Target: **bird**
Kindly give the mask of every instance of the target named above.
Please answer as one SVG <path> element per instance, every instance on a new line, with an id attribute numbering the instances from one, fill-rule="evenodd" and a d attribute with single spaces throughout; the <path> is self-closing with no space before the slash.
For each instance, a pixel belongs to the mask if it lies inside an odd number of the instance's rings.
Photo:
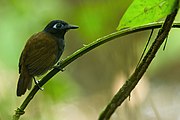
<path id="1" fill-rule="evenodd" d="M 64 37 L 66 32 L 71 29 L 76 29 L 79 27 L 75 25 L 71 25 L 66 22 L 62 20 L 51 20 L 47 25 L 42 31 L 37 33 L 33 35 L 28 39 L 22 52 L 20 56 L 19 63 L 19 79 L 18 79 L 16 95 L 19 97 L 25 94 L 26 91 L 31 89 L 32 83 L 32 79 L 34 79 L 36 84 L 37 84 L 35 77 L 40 76 L 44 74 L 49 70 L 53 68 L 60 58 L 64 50 L 65 44 Z"/>

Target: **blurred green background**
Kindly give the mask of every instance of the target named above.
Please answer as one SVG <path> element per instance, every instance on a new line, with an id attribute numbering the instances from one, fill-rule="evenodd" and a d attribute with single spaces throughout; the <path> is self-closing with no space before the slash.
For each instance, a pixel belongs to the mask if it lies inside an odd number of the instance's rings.
<path id="1" fill-rule="evenodd" d="M 79 29 L 71 31 L 66 34 L 66 47 L 61 60 L 83 46 L 83 44 L 87 44 L 103 36 L 115 31 L 122 16 L 132 1 L 132 0 L 121 1 L 121 0 L 53 0 L 0 0 L 0 86 L 0 120 L 10 120 L 15 110 L 22 102 L 28 93 L 24 96 L 20 98 L 16 97 L 16 87 L 18 76 L 18 63 L 19 57 L 26 41 L 31 35 L 42 30 L 48 22 L 54 19 L 62 19 L 72 24 L 79 25 Z M 93 50 L 67 66 L 65 71 L 58 74 L 44 86 L 44 91 L 39 91 L 38 93 L 27 107 L 26 112 L 21 118 L 21 120 L 93 120 L 98 118 L 98 116 L 117 91 L 134 69 L 142 52 L 149 35 L 150 31 L 144 31 L 119 38 L 107 43 Z M 122 105 L 115 113 L 112 117 L 112 120 L 146 120 L 159 119 L 167 120 L 172 119 L 176 120 L 180 118 L 180 106 L 179 102 L 180 98 L 180 53 L 180 34 L 178 29 L 173 29 L 170 34 L 168 39 L 168 43 L 164 52 L 161 48 L 145 75 L 132 93 L 130 101 L 126 100 Z M 180 20 L 180 16 L 177 16 L 176 21 Z M 156 35 L 157 31 L 155 31 L 152 40 Z"/>

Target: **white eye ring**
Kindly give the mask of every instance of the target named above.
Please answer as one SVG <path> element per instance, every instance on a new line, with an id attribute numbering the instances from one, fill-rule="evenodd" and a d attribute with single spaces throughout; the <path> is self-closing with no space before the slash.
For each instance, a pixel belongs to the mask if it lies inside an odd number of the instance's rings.
<path id="1" fill-rule="evenodd" d="M 64 25 L 58 23 L 54 25 L 53 28 L 56 29 L 60 28 Z"/>
<path id="2" fill-rule="evenodd" d="M 57 25 L 56 23 L 53 27 L 53 28 L 57 29 Z"/>

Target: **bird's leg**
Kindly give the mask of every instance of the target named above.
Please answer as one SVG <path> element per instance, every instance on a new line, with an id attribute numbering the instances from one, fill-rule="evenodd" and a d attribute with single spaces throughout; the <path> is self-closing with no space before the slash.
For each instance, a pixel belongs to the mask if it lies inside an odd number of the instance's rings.
<path id="1" fill-rule="evenodd" d="M 33 77 L 33 79 L 35 83 L 38 87 L 39 89 L 43 91 L 44 88 L 40 87 L 39 85 L 39 81 L 34 78 L 36 77 Z"/>
<path id="2" fill-rule="evenodd" d="M 63 61 L 64 60 L 60 60 L 60 62 L 59 60 L 55 66 L 53 66 L 53 68 L 60 69 L 60 71 L 63 71 L 61 72 L 65 71 L 65 69 L 60 67 L 60 66 Z"/>

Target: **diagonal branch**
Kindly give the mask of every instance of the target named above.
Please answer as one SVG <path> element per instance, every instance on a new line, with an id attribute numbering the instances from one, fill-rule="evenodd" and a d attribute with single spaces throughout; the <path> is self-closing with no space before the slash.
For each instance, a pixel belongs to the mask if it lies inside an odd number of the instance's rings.
<path id="1" fill-rule="evenodd" d="M 149 24 L 136 27 L 122 30 L 120 31 L 115 32 L 100 38 L 93 42 L 87 45 L 86 45 L 72 54 L 73 55 L 68 56 L 64 61 L 62 61 L 59 67 L 52 70 L 44 77 L 40 80 L 39 85 L 41 87 L 47 82 L 56 74 L 60 71 L 65 67 L 78 58 L 94 49 L 99 46 L 105 43 L 115 39 L 116 38 L 120 37 L 133 33 L 141 31 L 153 29 L 160 28 L 162 26 L 163 22 L 154 22 Z M 23 102 L 20 107 L 15 110 L 15 114 L 13 116 L 13 120 L 18 120 L 22 114 L 23 115 L 25 113 L 24 111 L 27 106 L 29 103 L 33 98 L 37 92 L 38 92 L 39 88 L 36 84 L 34 87 L 26 98 Z M 175 28 L 180 28 L 180 23 L 176 23 L 172 26 Z"/>
<path id="2" fill-rule="evenodd" d="M 152 45 L 143 59 L 141 63 L 137 67 L 134 72 L 130 77 L 120 89 L 110 102 L 102 113 L 99 118 L 99 120 L 109 120 L 111 116 L 115 111 L 123 102 L 128 96 L 130 96 L 131 91 L 133 90 L 143 75 L 146 71 L 156 54 L 158 50 L 168 35 L 171 28 L 176 15 L 178 10 L 176 9 L 173 13 L 167 16 L 165 21 L 162 27 L 159 31 L 157 36 L 155 40 L 152 44 Z"/>

